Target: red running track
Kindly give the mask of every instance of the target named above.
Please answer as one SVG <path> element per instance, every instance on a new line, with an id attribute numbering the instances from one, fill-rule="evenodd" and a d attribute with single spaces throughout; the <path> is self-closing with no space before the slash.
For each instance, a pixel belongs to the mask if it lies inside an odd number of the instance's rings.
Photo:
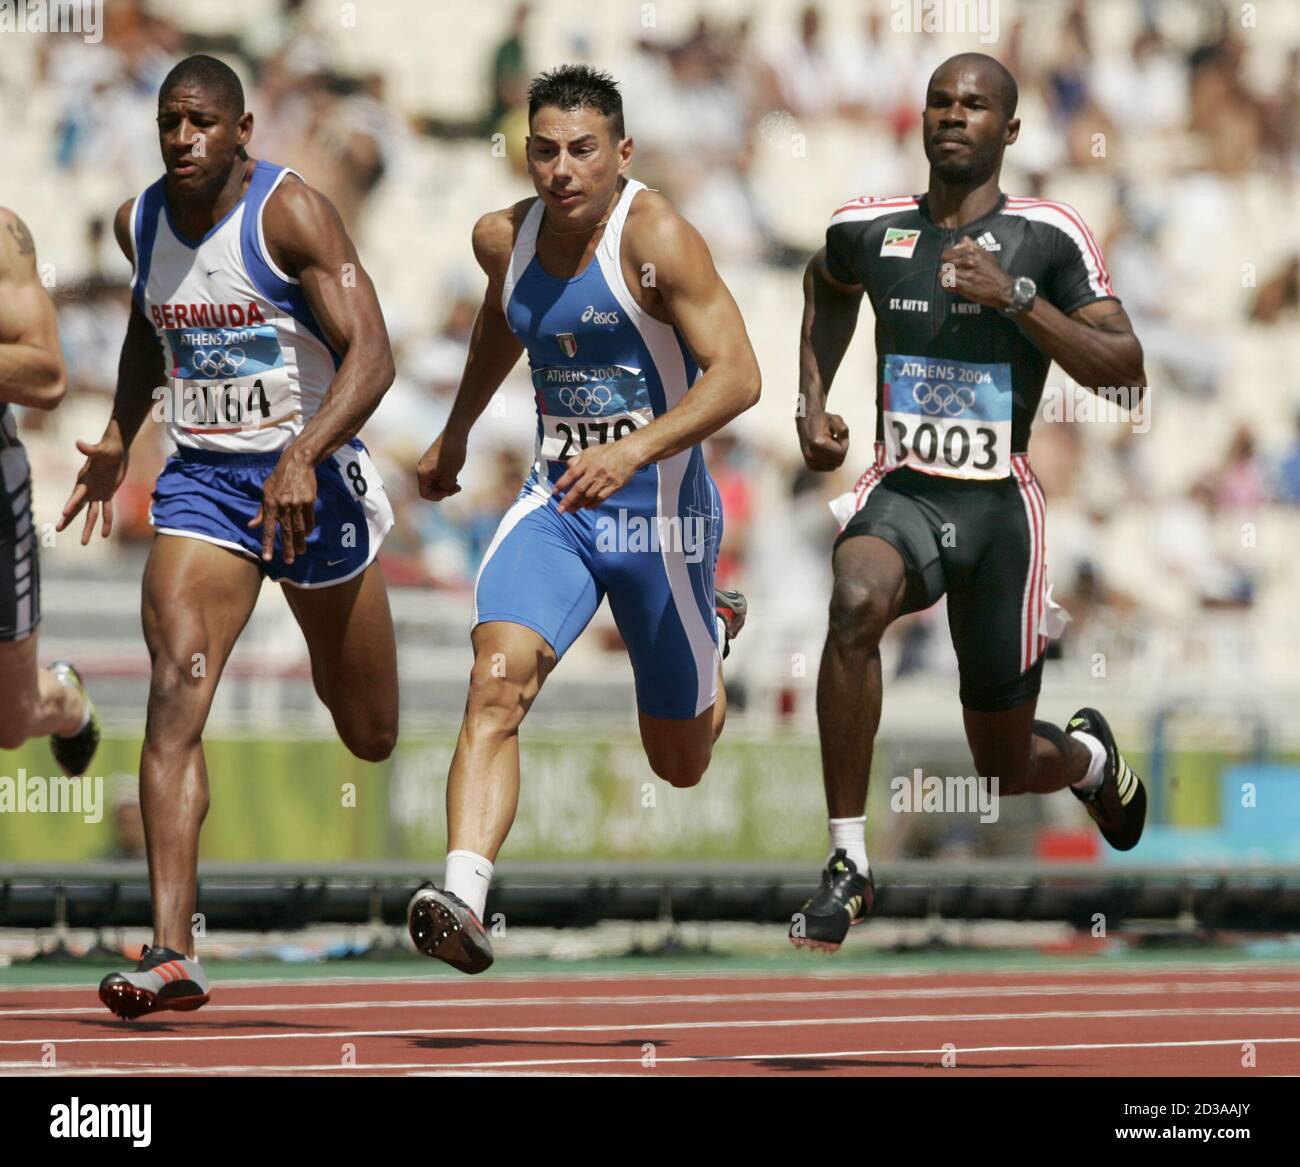
<path id="1" fill-rule="evenodd" d="M 1003 971 L 877 975 L 765 975 L 510 977 L 251 982 L 216 984 L 210 1004 L 194 1014 L 165 1013 L 131 1022 L 118 1021 L 99 1004 L 93 988 L 26 987 L 0 990 L 0 1074 L 332 1074 L 937 1075 L 1211 1075 L 1300 1073 L 1300 969 L 1273 966 L 1079 971 Z"/>

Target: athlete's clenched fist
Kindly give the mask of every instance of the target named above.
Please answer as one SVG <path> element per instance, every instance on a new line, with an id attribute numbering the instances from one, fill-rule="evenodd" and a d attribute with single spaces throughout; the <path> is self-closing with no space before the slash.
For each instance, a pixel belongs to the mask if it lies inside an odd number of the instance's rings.
<path id="1" fill-rule="evenodd" d="M 1004 309 L 1012 304 L 1014 279 L 1002 269 L 994 257 L 968 236 L 942 254 L 940 276 L 942 286 L 952 293 L 991 308 Z"/>
<path id="2" fill-rule="evenodd" d="M 444 432 L 431 445 L 417 464 L 418 490 L 421 498 L 432 501 L 440 501 L 461 491 L 462 487 L 455 481 L 466 459 L 466 442 L 452 439 Z"/>
<path id="3" fill-rule="evenodd" d="M 836 469 L 844 462 L 849 446 L 849 428 L 840 415 L 818 411 L 797 419 L 798 436 L 805 463 L 811 471 L 831 471 Z"/>

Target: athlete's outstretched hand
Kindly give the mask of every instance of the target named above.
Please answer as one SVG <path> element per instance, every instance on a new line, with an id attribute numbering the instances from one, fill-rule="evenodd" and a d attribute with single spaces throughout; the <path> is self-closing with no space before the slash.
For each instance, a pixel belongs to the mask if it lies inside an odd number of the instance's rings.
<path id="1" fill-rule="evenodd" d="M 110 535 L 113 523 L 112 498 L 126 476 L 130 454 L 119 439 L 107 434 L 100 442 L 94 444 L 77 440 L 76 447 L 87 459 L 77 477 L 75 486 L 63 509 L 56 531 L 61 532 L 67 528 L 83 507 L 88 506 L 86 519 L 80 542 L 83 546 L 89 543 L 102 510 L 101 535 L 106 538 Z"/>
<path id="2" fill-rule="evenodd" d="M 557 509 L 561 514 L 599 505 L 627 483 L 640 466 L 630 441 L 616 441 L 587 448 L 568 462 L 568 468 L 555 485 L 556 496 L 562 496 Z"/>
<path id="3" fill-rule="evenodd" d="M 941 283 L 948 291 L 985 306 L 997 309 L 1007 308 L 1011 302 L 1014 282 L 1011 276 L 1003 270 L 994 257 L 968 237 L 964 238 L 941 255 Z"/>
<path id="4" fill-rule="evenodd" d="M 849 446 L 849 428 L 840 415 L 818 411 L 798 420 L 798 434 L 805 463 L 810 470 L 822 472 L 835 470 L 844 462 Z"/>
<path id="5" fill-rule="evenodd" d="M 463 441 L 449 440 L 445 431 L 431 445 L 417 463 L 418 490 L 420 497 L 430 501 L 440 501 L 461 491 L 462 487 L 455 481 L 466 459 L 466 446 Z"/>
<path id="6" fill-rule="evenodd" d="M 290 446 L 284 452 L 263 485 L 263 502 L 254 518 L 248 524 L 249 528 L 262 526 L 262 559 L 269 562 L 273 557 L 276 526 L 281 527 L 283 562 L 290 566 L 297 556 L 307 554 L 307 537 L 314 528 L 317 487 L 315 465 Z"/>

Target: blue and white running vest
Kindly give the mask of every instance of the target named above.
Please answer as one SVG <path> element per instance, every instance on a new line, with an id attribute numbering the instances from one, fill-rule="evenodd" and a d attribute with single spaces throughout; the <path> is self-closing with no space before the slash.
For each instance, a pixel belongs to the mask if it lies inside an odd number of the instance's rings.
<path id="1" fill-rule="evenodd" d="M 625 438 L 675 406 L 698 378 L 699 369 L 676 328 L 649 315 L 636 302 L 624 278 L 619 257 L 627 214 L 642 183 L 628 180 L 587 268 L 569 280 L 546 273 L 535 253 L 544 211 L 542 200 L 533 203 L 516 238 L 503 291 L 503 307 L 510 327 L 527 349 L 537 408 L 536 464 L 489 546 L 476 582 L 474 622 L 508 621 L 536 630 L 560 657 L 580 634 L 606 595 L 631 659 L 640 711 L 651 716 L 675 719 L 696 717 L 712 705 L 716 694 L 718 651 L 713 588 L 714 565 L 722 530 L 721 502 L 698 445 L 646 466 L 600 505 L 561 515 L 554 485 L 582 450 Z"/>
<path id="2" fill-rule="evenodd" d="M 266 200 L 291 170 L 259 160 L 246 192 L 224 218 L 197 241 L 182 238 L 173 223 L 161 178 L 137 198 L 130 218 L 135 267 L 131 288 L 137 305 L 152 324 L 165 350 L 169 393 L 166 417 L 169 435 L 178 447 L 230 453 L 265 453 L 284 449 L 317 411 L 340 362 L 308 306 L 299 281 L 279 270 L 266 245 L 261 218 Z"/>

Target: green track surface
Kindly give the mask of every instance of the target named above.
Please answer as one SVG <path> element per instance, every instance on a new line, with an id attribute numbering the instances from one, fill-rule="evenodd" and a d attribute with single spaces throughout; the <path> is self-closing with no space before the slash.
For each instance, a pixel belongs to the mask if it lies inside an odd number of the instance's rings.
<path id="1" fill-rule="evenodd" d="M 555 979 L 613 975 L 804 974 L 819 976 L 1022 970 L 1054 973 L 1100 969 L 1185 968 L 1240 966 L 1300 969 L 1300 945 L 1262 941 L 1208 951 L 1205 947 L 1134 949 L 1118 945 L 1092 956 L 1053 954 L 1030 949 L 1004 949 L 993 952 L 959 950 L 898 953 L 868 949 L 859 953 L 843 952 L 833 957 L 791 951 L 772 955 L 709 953 L 693 954 L 609 956 L 568 961 L 540 957 L 499 959 L 483 982 L 504 977 L 541 977 Z M 225 961 L 204 962 L 214 984 L 253 980 L 406 979 L 458 980 L 461 974 L 432 961 L 355 959 L 313 962 Z M 0 970 L 0 987 L 78 985 L 93 988 L 106 973 L 124 965 L 98 962 L 48 963 L 14 964 Z"/>

